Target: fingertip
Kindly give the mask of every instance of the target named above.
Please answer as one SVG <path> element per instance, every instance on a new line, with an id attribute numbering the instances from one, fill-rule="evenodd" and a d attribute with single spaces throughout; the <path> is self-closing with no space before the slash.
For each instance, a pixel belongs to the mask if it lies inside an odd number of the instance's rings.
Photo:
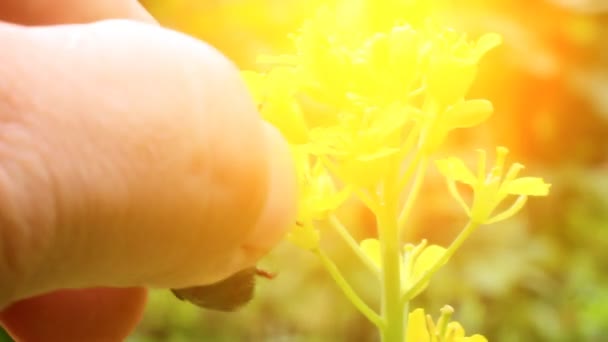
<path id="1" fill-rule="evenodd" d="M 15 76 L 29 93 L 36 94 L 36 103 L 43 103 L 52 109 L 37 117 L 31 135 L 41 147 L 39 153 L 44 156 L 43 172 L 53 175 L 53 206 L 68 224 L 48 220 L 50 238 L 36 237 L 48 244 L 42 250 L 25 248 L 18 254 L 36 256 L 36 262 L 26 261 L 26 273 L 32 275 L 22 282 L 15 300 L 63 287 L 120 286 L 180 287 L 211 283 L 236 272 L 243 261 L 256 259 L 240 252 L 242 244 L 252 232 L 268 197 L 269 160 L 285 162 L 287 152 L 274 153 L 287 145 L 277 132 L 266 134 L 263 123 L 236 66 L 217 50 L 191 37 L 159 27 L 122 20 L 101 22 L 95 24 L 26 29 L 27 39 L 14 39 L 15 45 L 11 50 L 17 62 Z M 286 214 L 270 214 L 272 229 L 265 229 L 245 245 L 265 251 L 281 238 Z M 44 56 L 44 63 L 21 65 L 32 56 Z M 37 114 L 38 108 L 31 109 L 26 99 L 20 112 Z M 40 214 L 31 212 L 32 205 L 23 205 L 27 217 Z M 71 101 L 61 101 L 66 88 L 71 95 Z M 32 195 L 26 202 L 40 200 Z M 39 78 L 41 69 L 46 77 Z M 293 188 L 286 184 L 284 191 Z"/>
<path id="2" fill-rule="evenodd" d="M 269 160 L 270 177 L 268 195 L 266 202 L 258 221 L 254 228 L 248 236 L 242 246 L 249 267 L 266 254 L 283 239 L 289 228 L 293 226 L 296 219 L 297 207 L 297 185 L 295 165 L 288 142 L 276 128 L 265 122 L 265 131 Z"/>
<path id="3" fill-rule="evenodd" d="M 40 0 L 27 0 L 25 1 L 8 1 L 0 2 L 0 20 L 25 25 L 41 25 L 74 24 L 86 23 L 109 19 L 129 19 L 149 23 L 157 23 L 150 13 L 136 0 L 91 0 L 87 1 L 73 0 L 42 1 Z"/>
<path id="4" fill-rule="evenodd" d="M 131 333 L 142 318 L 148 292 L 143 288 L 96 288 L 80 290 L 63 290 L 19 301 L 0 312 L 0 322 L 14 339 L 18 341 L 34 341 L 65 342 L 90 341 L 93 336 L 95 341 L 122 341 Z"/>
<path id="5" fill-rule="evenodd" d="M 59 185 L 62 215 L 76 220 L 69 227 L 88 227 L 81 235 L 59 226 L 49 249 L 34 255 L 51 255 L 33 266 L 32 277 L 19 293 L 21 298 L 59 287 L 124 286 L 180 287 L 211 283 L 254 263 L 280 241 L 295 219 L 295 173 L 287 142 L 271 125 L 265 128 L 236 67 L 215 49 L 192 38 L 172 31 L 128 21 L 107 21 L 98 24 L 28 30 L 37 44 L 25 44 L 16 56 L 44 55 L 46 64 L 28 66 L 27 72 L 34 81 L 27 91 L 37 95 L 37 102 L 54 103 L 52 115 L 46 115 L 33 136 L 45 138 L 44 151 L 52 149 L 61 153 L 45 153 L 45 158 Z M 81 83 L 82 75 L 97 81 L 80 87 L 71 101 L 56 101 L 49 90 Z M 95 204 L 94 216 L 81 215 L 77 210 Z M 99 167 L 101 162 L 114 168 L 116 177 L 111 177 Z M 36 69 L 42 66 L 46 77 L 41 80 Z M 79 118 L 77 130 L 70 124 L 75 117 Z M 77 168 L 64 161 L 78 159 Z M 130 190 L 123 192 L 126 180 Z M 104 60 L 101 66 L 91 61 Z M 46 80 L 54 82 L 52 87 L 47 86 Z M 68 36 L 70 49 L 65 48 Z M 72 40 L 76 31 L 78 40 Z"/>

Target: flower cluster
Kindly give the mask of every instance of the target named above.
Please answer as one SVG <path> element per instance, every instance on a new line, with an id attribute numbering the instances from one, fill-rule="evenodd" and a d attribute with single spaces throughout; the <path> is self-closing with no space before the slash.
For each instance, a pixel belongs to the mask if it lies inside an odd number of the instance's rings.
<path id="1" fill-rule="evenodd" d="M 264 118 L 280 129 L 301 156 L 298 160 L 302 175 L 314 173 L 317 180 L 303 183 L 302 205 L 306 214 L 299 221 L 304 223 L 318 214 L 330 212 L 340 205 L 340 201 L 318 200 L 319 193 L 335 188 L 327 174 L 354 188 L 356 193 L 375 190 L 395 177 L 406 157 L 416 146 L 430 152 L 441 145 L 449 131 L 458 128 L 471 127 L 485 120 L 493 112 L 490 101 L 464 98 L 475 77 L 479 59 L 489 50 L 500 43 L 500 36 L 489 33 L 476 40 L 428 21 L 415 26 L 395 15 L 403 12 L 403 1 L 396 1 L 375 5 L 370 1 L 344 2 L 335 6 L 325 6 L 293 36 L 296 53 L 291 55 L 260 56 L 260 64 L 267 66 L 263 72 L 246 71 L 242 74 L 253 93 Z M 319 189 L 320 178 L 326 178 L 324 190 Z M 413 13 L 419 13 L 424 6 L 419 5 Z"/>
<path id="2" fill-rule="evenodd" d="M 486 174 L 485 152 L 480 152 L 477 174 L 473 174 L 459 158 L 449 158 L 436 161 L 436 165 L 447 181 L 450 193 L 464 209 L 471 220 L 449 247 L 401 242 L 401 237 L 429 161 L 452 130 L 476 126 L 488 118 L 494 109 L 486 99 L 470 99 L 466 96 L 476 76 L 480 59 L 502 41 L 497 34 L 487 34 L 475 39 L 445 26 L 429 17 L 432 1 L 372 0 L 349 1 L 345 0 L 325 5 L 292 36 L 295 49 L 293 54 L 260 57 L 261 71 L 243 71 L 243 77 L 251 90 L 263 117 L 278 128 L 289 141 L 297 165 L 300 193 L 298 219 L 289 237 L 295 244 L 316 254 L 354 305 L 380 330 L 383 341 L 430 341 L 434 342 L 485 341 L 480 335 L 465 338 L 463 328 L 457 322 L 448 323 L 451 310 L 446 308 L 435 326 L 419 309 L 411 313 L 407 327 L 403 325 L 409 301 L 425 289 L 432 275 L 445 264 L 468 236 L 479 226 L 508 218 L 522 208 L 528 196 L 546 196 L 550 187 L 539 178 L 517 177 L 523 166 L 514 163 L 505 174 L 506 148 L 497 148 L 496 165 Z M 381 280 L 382 314 L 378 314 L 359 297 L 320 247 L 321 234 L 317 227 L 323 222 L 333 226 L 362 261 Z M 337 216 L 337 209 L 350 197 L 355 197 L 366 205 L 377 218 L 378 237 L 356 242 Z M 469 206 L 458 191 L 456 183 L 466 184 L 473 189 L 473 203 Z M 495 213 L 509 195 L 519 196 L 507 210 Z"/>

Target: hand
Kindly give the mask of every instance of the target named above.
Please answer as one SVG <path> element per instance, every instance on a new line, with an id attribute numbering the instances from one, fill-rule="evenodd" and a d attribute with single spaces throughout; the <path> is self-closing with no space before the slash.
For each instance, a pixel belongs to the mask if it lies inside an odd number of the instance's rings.
<path id="1" fill-rule="evenodd" d="M 252 265 L 282 239 L 286 229 L 295 219 L 295 173 L 286 143 L 278 133 L 261 121 L 235 67 L 213 48 L 190 37 L 159 27 L 136 1 L 102 0 L 15 1 L 0 2 L 0 109 L 0 303 L 2 324 L 15 336 L 24 341 L 117 341 L 123 339 L 139 320 L 145 301 L 145 287 L 174 288 L 210 284 Z M 128 17 L 135 20 L 98 20 Z M 27 27 L 14 24 L 40 25 Z"/>

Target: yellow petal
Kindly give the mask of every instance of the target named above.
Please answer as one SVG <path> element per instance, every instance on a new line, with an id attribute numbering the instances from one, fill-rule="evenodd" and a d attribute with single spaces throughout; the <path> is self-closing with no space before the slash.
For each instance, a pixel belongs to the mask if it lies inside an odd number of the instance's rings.
<path id="1" fill-rule="evenodd" d="M 348 157 L 340 166 L 340 178 L 346 183 L 358 186 L 365 188 L 376 185 L 388 175 L 391 169 L 395 167 L 394 158 L 390 158 L 395 154 L 393 153 L 386 156 L 369 160 L 360 160 L 357 158 Z"/>
<path id="2" fill-rule="evenodd" d="M 429 93 L 441 104 L 446 105 L 450 105 L 465 97 L 469 90 L 476 76 L 477 70 L 477 65 L 473 62 L 456 58 L 449 56 L 440 56 L 435 58 L 431 63 L 429 72 L 427 77 Z"/>
<path id="3" fill-rule="evenodd" d="M 423 250 L 416 260 L 413 269 L 413 274 L 415 279 L 421 277 L 424 273 L 427 270 L 434 266 L 445 253 L 446 249 L 440 246 L 436 245 L 430 245 Z"/>
<path id="4" fill-rule="evenodd" d="M 301 110 L 298 104 L 290 97 L 268 97 L 261 110 L 261 113 L 264 118 L 281 132 L 284 137 L 292 144 L 305 144 L 308 140 L 308 130 Z"/>
<path id="5" fill-rule="evenodd" d="M 300 201 L 300 207 L 304 209 L 310 218 L 320 220 L 326 219 L 328 214 L 337 210 L 351 195 L 350 188 L 344 188 L 339 191 L 337 190 L 333 179 L 321 165 L 320 163 L 317 163 L 301 192 Z"/>
<path id="6" fill-rule="evenodd" d="M 431 342 L 427 326 L 426 318 L 424 310 L 422 308 L 418 308 L 409 313 L 408 317 L 407 332 L 407 341 L 414 342 Z"/>
<path id="7" fill-rule="evenodd" d="M 252 71 L 242 71 L 240 74 L 246 85 L 253 97 L 256 104 L 259 104 L 263 102 L 266 89 L 267 85 L 266 79 L 266 75 L 258 72 Z"/>
<path id="8" fill-rule="evenodd" d="M 475 50 L 476 55 L 475 57 L 479 59 L 490 50 L 496 47 L 502 43 L 502 38 L 499 34 L 493 33 L 488 33 L 479 38 L 476 45 Z"/>
<path id="9" fill-rule="evenodd" d="M 320 194 L 316 197 L 312 197 L 306 202 L 312 218 L 318 220 L 323 220 L 327 219 L 327 216 L 333 212 L 334 212 L 350 197 L 351 193 L 348 189 L 343 189 L 342 191 L 329 193 L 324 195 Z"/>
<path id="10" fill-rule="evenodd" d="M 461 324 L 458 322 L 454 321 L 449 323 L 448 322 L 447 330 L 447 334 L 450 338 L 450 341 L 457 341 L 465 337 L 465 331 Z"/>
<path id="11" fill-rule="evenodd" d="M 319 246 L 320 238 L 319 232 L 311 225 L 307 224 L 303 225 L 297 224 L 290 232 L 287 237 L 287 239 L 299 247 L 307 250 L 311 250 L 316 248 Z"/>
<path id="12" fill-rule="evenodd" d="M 398 148 L 393 148 L 387 147 L 379 150 L 373 153 L 369 154 L 359 155 L 361 156 L 356 157 L 356 159 L 363 162 L 367 162 L 387 157 L 395 154 L 399 152 L 401 150 Z"/>
<path id="13" fill-rule="evenodd" d="M 522 177 L 506 183 L 504 184 L 502 190 L 509 194 L 519 195 L 538 196 L 547 196 L 551 185 L 544 182 L 542 178 L 534 177 Z"/>
<path id="14" fill-rule="evenodd" d="M 476 334 L 469 337 L 465 337 L 462 341 L 463 342 L 488 342 L 487 338 L 481 335 L 477 334 Z"/>
<path id="15" fill-rule="evenodd" d="M 408 279 L 409 279 L 409 284 L 406 286 L 411 286 L 415 283 L 419 281 L 424 275 L 426 271 L 433 267 L 440 259 L 445 253 L 445 248 L 435 245 L 430 245 L 424 249 L 420 255 L 415 260 L 411 275 Z M 429 280 L 425 280 L 416 292 L 412 293 L 410 299 L 415 297 L 425 290 L 428 285 Z"/>
<path id="16" fill-rule="evenodd" d="M 443 115 L 441 119 L 441 124 L 446 126 L 447 131 L 459 128 L 467 128 L 476 126 L 480 124 L 490 117 L 493 111 L 493 107 L 490 101 L 479 99 L 471 100 L 464 101 L 450 107 Z"/>
<path id="17" fill-rule="evenodd" d="M 389 65 L 391 70 L 393 70 L 395 79 L 399 80 L 402 87 L 407 89 L 418 74 L 417 70 L 418 63 L 417 58 L 421 43 L 420 35 L 413 29 L 409 26 L 396 26 L 391 30 L 390 37 L 390 46 Z"/>
<path id="18" fill-rule="evenodd" d="M 378 239 L 365 239 L 360 242 L 360 247 L 362 251 L 366 254 L 375 265 L 379 268 L 381 267 L 381 260 L 380 245 Z"/>
<path id="19" fill-rule="evenodd" d="M 463 161 L 455 157 L 451 157 L 446 159 L 436 161 L 436 165 L 440 172 L 442 174 L 448 179 L 470 185 L 474 185 L 477 181 L 477 180 L 473 174 L 466 166 Z"/>
<path id="20" fill-rule="evenodd" d="M 296 56 L 290 55 L 277 55 L 279 56 L 271 55 L 266 55 L 262 54 L 257 57 L 257 63 L 262 64 L 282 66 L 293 66 L 298 65 L 300 59 Z"/>

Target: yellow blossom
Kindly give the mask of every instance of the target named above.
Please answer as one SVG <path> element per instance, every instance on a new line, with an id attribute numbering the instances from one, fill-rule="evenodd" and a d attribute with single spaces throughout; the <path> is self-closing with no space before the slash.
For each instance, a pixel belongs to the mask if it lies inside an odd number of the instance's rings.
<path id="1" fill-rule="evenodd" d="M 319 160 L 312 157 L 302 148 L 293 147 L 292 152 L 295 161 L 297 174 L 299 193 L 298 222 L 293 228 L 289 236 L 289 240 L 301 247 L 305 249 L 313 249 L 318 245 L 319 239 L 319 234 L 313 224 L 314 222 L 326 219 L 328 215 L 337 210 L 351 194 L 348 189 L 337 190 L 336 186 L 333 179 Z"/>
<path id="2" fill-rule="evenodd" d="M 483 224 L 493 223 L 511 217 L 521 209 L 529 196 L 547 196 L 551 185 L 546 183 L 540 178 L 534 177 L 526 177 L 516 178 L 524 166 L 515 162 L 505 174 L 505 161 L 508 150 L 503 147 L 498 147 L 496 151 L 496 163 L 489 173 L 486 173 L 486 152 L 478 149 L 478 169 L 476 175 L 465 166 L 463 161 L 454 157 L 436 161 L 439 170 L 446 178 L 450 192 L 467 213 L 472 221 Z M 473 191 L 473 202 L 470 208 L 465 202 L 456 188 L 456 182 L 462 183 L 471 187 Z M 516 195 L 517 197 L 513 204 L 505 210 L 497 214 L 493 213 L 497 208 L 509 195 Z"/>
<path id="3" fill-rule="evenodd" d="M 295 144 L 305 143 L 308 139 L 308 129 L 301 109 L 298 104 L 294 99 L 294 94 L 297 88 L 296 78 L 292 69 L 291 68 L 273 68 L 269 73 L 260 73 L 249 71 L 242 72 L 241 75 L 250 89 L 256 103 L 261 114 L 264 119 L 280 130 L 290 143 Z"/>
<path id="4" fill-rule="evenodd" d="M 407 332 L 407 341 L 412 342 L 424 342 L 431 341 L 430 337 L 426 323 L 426 318 L 425 313 L 423 308 L 418 308 L 409 313 L 408 317 Z"/>
<path id="5" fill-rule="evenodd" d="M 469 41 L 465 35 L 451 30 L 446 30 L 434 36 L 428 53 L 429 57 L 427 76 L 428 90 L 433 99 L 442 105 L 450 105 L 463 99 L 469 90 L 476 76 L 479 60 L 487 52 L 501 43 L 501 37 L 496 34 L 485 34 L 476 41 Z"/>
<path id="6" fill-rule="evenodd" d="M 419 245 L 415 247 L 409 255 L 412 261 L 411 260 L 410 272 L 403 283 L 403 288 L 408 289 L 419 281 L 425 276 L 427 271 L 439 263 L 446 252 L 445 248 L 438 245 L 432 245 L 426 246 L 426 240 L 423 240 Z M 426 280 L 419 288 L 419 290 L 411 294 L 411 298 L 413 298 L 422 292 L 427 287 L 430 280 Z M 408 249 L 408 245 L 405 246 L 406 250 Z"/>
<path id="7" fill-rule="evenodd" d="M 424 127 L 423 134 L 425 141 L 424 149 L 428 152 L 432 152 L 442 144 L 449 132 L 455 129 L 473 127 L 485 121 L 493 112 L 492 104 L 488 101 L 479 99 L 466 100 L 465 97 L 475 78 L 479 61 L 484 54 L 501 43 L 501 37 L 496 34 L 487 34 L 474 41 L 467 40 L 466 35 L 457 33 L 451 30 L 446 30 L 434 36 L 435 38 L 428 43 L 425 78 L 426 96 L 423 108 L 425 114 L 423 122 Z"/>
<path id="8" fill-rule="evenodd" d="M 340 1 L 323 6 L 293 37 L 296 53 L 277 56 L 262 56 L 259 61 L 271 69 L 264 75 L 245 73 L 245 77 L 261 106 L 262 116 L 279 128 L 292 144 L 305 145 L 311 154 L 321 158 L 332 174 L 345 184 L 364 189 L 373 189 L 394 175 L 412 146 L 405 143 L 413 132 L 420 133 L 425 152 L 430 152 L 440 145 L 452 129 L 474 126 L 485 120 L 492 112 L 492 105 L 486 100 L 468 100 L 464 98 L 474 78 L 479 60 L 487 51 L 500 43 L 500 36 L 490 33 L 474 40 L 426 19 L 430 6 L 421 2 L 386 1 L 381 4 L 371 1 L 358 1 Z"/>
<path id="9" fill-rule="evenodd" d="M 300 220 L 307 221 L 321 220 L 326 219 L 328 214 L 335 211 L 351 195 L 347 188 L 338 191 L 333 179 L 319 160 L 310 161 L 311 158 L 301 152 L 295 150 L 296 161 L 299 174 L 300 203 L 298 217 Z"/>
<path id="10" fill-rule="evenodd" d="M 447 249 L 437 245 L 431 245 L 427 246 L 427 241 L 423 240 L 420 244 L 416 245 L 408 244 L 404 246 L 403 253 L 401 258 L 402 262 L 402 285 L 404 292 L 415 284 L 425 275 L 426 271 L 434 266 L 441 260 Z M 379 240 L 371 238 L 360 241 L 360 247 L 363 252 L 380 271 L 382 269 L 381 256 L 381 248 Z M 412 298 L 424 290 L 428 284 L 428 279 L 416 293 L 412 294 Z"/>
<path id="11" fill-rule="evenodd" d="M 409 313 L 408 317 L 407 334 L 407 342 L 488 342 L 484 336 L 477 334 L 467 337 L 463 328 L 459 323 L 454 321 L 450 322 L 451 317 L 453 313 L 453 308 L 446 305 L 441 310 L 441 317 L 435 322 L 430 315 L 425 315 L 424 309 L 420 308 L 416 309 Z"/>
<path id="12" fill-rule="evenodd" d="M 299 247 L 306 250 L 313 250 L 319 246 L 320 239 L 320 235 L 318 230 L 313 226 L 311 222 L 300 222 L 298 221 L 288 234 L 287 239 Z"/>
<path id="13" fill-rule="evenodd" d="M 381 257 L 380 244 L 377 239 L 369 238 L 371 239 L 365 239 L 360 242 L 360 247 L 363 252 L 372 262 L 372 264 L 376 266 L 379 271 L 381 268 Z"/>
<path id="14" fill-rule="evenodd" d="M 258 63 L 263 71 L 243 71 L 242 75 L 263 118 L 280 130 L 290 144 L 296 166 L 299 194 L 297 219 L 287 238 L 301 248 L 314 251 L 350 300 L 381 332 L 383 341 L 398 341 L 406 337 L 409 342 L 488 342 L 482 335 L 466 336 L 464 329 L 458 322 L 451 321 L 453 309 L 447 305 L 441 309 L 441 316 L 435 321 L 420 308 L 409 313 L 406 334 L 404 324 L 406 303 L 427 287 L 430 278 L 451 256 L 478 223 L 490 223 L 505 219 L 520 210 L 528 196 L 546 196 L 550 186 L 539 178 L 517 176 L 523 166 L 514 163 L 503 176 L 506 148 L 497 148 L 496 165 L 486 174 L 485 152 L 480 151 L 477 174 L 472 173 L 457 157 L 437 161 L 438 170 L 446 177 L 450 192 L 471 218 L 473 228 L 465 230 L 448 249 L 425 242 L 403 245 L 399 239 L 423 179 L 430 155 L 439 148 L 452 130 L 477 126 L 493 113 L 493 105 L 485 99 L 469 99 L 467 95 L 476 78 L 481 57 L 501 43 L 501 36 L 491 33 L 475 39 L 443 25 L 429 15 L 440 1 L 416 0 L 327 0 L 324 5 L 291 36 L 293 47 L 287 54 L 259 56 Z M 317 224 L 329 220 L 359 258 L 379 276 L 383 286 L 382 312 L 378 313 L 363 301 L 320 247 L 321 235 Z M 336 211 L 353 194 L 376 215 L 380 239 L 367 239 L 357 243 L 337 217 Z M 216 4 L 246 27 L 261 29 L 261 10 L 253 0 Z M 473 189 L 473 201 L 469 208 L 457 190 L 456 183 L 466 184 Z M 509 195 L 518 196 L 510 208 L 498 213 L 494 213 Z M 284 11 L 267 11 L 278 17 L 289 7 L 279 0 L 266 0 Z M 204 25 L 215 29 L 220 19 L 216 16 Z M 314 0 L 297 8 L 304 9 L 323 0 Z"/>

